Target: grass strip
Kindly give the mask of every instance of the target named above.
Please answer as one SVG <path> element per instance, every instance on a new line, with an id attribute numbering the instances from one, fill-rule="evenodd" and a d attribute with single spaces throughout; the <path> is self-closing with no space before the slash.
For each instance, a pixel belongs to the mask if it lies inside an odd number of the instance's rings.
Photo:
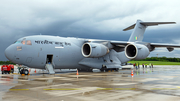
<path id="1" fill-rule="evenodd" d="M 148 66 L 150 63 L 154 65 L 180 65 L 180 62 L 171 62 L 157 61 L 130 61 L 127 63 L 133 63 L 131 64 L 138 63 L 141 65 L 147 63 Z"/>

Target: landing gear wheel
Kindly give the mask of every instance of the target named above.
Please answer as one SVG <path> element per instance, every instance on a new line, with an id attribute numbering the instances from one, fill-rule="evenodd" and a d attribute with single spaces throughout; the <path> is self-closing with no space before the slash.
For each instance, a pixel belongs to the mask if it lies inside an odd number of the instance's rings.
<path id="1" fill-rule="evenodd" d="M 29 72 L 26 68 L 24 71 L 25 76 L 26 75 L 30 74 L 29 73 Z"/>
<path id="2" fill-rule="evenodd" d="M 21 75 L 25 73 L 22 72 L 24 71 L 23 68 L 20 72 Z"/>
<path id="3" fill-rule="evenodd" d="M 78 69 L 78 72 L 93 72 L 93 69 Z"/>
<path id="4" fill-rule="evenodd" d="M 115 71 L 119 71 L 119 68 L 115 68 Z"/>
<path id="5" fill-rule="evenodd" d="M 23 74 L 28 75 L 29 73 L 30 72 L 26 69 L 22 69 L 20 72 L 21 76 Z"/>
<path id="6" fill-rule="evenodd" d="M 100 69 L 101 72 L 104 72 L 104 69 Z"/>
<path id="7" fill-rule="evenodd" d="M 105 69 L 106 72 L 110 71 L 108 70 L 110 69 Z"/>
<path id="8" fill-rule="evenodd" d="M 105 69 L 106 72 L 110 72 L 119 71 L 119 68 L 113 68 L 109 69 Z M 100 70 L 101 70 L 101 69 L 100 68 Z"/>
<path id="9" fill-rule="evenodd" d="M 12 70 L 11 73 L 14 73 L 14 70 Z"/>

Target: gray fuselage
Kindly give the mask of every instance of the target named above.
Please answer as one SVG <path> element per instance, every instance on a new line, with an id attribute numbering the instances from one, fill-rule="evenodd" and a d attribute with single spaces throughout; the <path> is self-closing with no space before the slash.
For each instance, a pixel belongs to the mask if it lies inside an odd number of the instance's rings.
<path id="1" fill-rule="evenodd" d="M 17 64 L 21 64 L 29 67 L 34 68 L 44 69 L 46 64 L 48 63 L 47 59 L 47 55 L 51 55 L 52 59 L 52 63 L 55 69 L 67 69 L 86 68 L 91 68 L 91 67 L 80 65 L 79 62 L 85 58 L 82 54 L 81 52 L 81 48 L 84 43 L 87 42 L 87 39 L 73 38 L 66 38 L 62 37 L 38 35 L 39 36 L 30 36 L 18 39 L 16 42 L 8 47 L 5 52 L 7 58 L 11 61 Z M 98 61 L 99 67 L 96 68 L 100 69 L 104 62 L 104 59 L 106 59 L 106 64 L 108 61 L 108 56 L 105 56 L 100 58 L 99 57 L 98 60 L 94 60 L 98 58 L 88 58 L 87 58 L 89 62 L 92 61 Z M 29 45 L 27 45 L 26 41 L 30 41 L 32 43 Z M 124 59 L 125 58 L 127 58 L 123 56 L 124 52 L 120 52 Z M 129 59 L 124 60 L 126 61 L 120 61 L 122 62 L 120 63 L 129 61 Z M 25 43 L 24 44 L 22 43 L 23 39 Z M 122 57 L 117 57 L 120 58 Z"/>

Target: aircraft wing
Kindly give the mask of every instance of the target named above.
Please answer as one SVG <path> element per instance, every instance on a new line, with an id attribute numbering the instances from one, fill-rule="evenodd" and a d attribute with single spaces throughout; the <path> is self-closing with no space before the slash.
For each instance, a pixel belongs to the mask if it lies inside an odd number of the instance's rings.
<path id="1" fill-rule="evenodd" d="M 126 41 L 110 41 L 111 44 L 116 45 L 125 45 L 125 46 L 129 43 Z"/>
<path id="2" fill-rule="evenodd" d="M 124 47 L 129 44 L 127 41 L 110 41 L 111 44 L 117 46 Z"/>
<path id="3" fill-rule="evenodd" d="M 174 48 L 180 48 L 180 45 L 176 44 L 169 44 L 157 43 L 150 43 L 151 46 L 156 47 L 161 47 Z"/>
<path id="4" fill-rule="evenodd" d="M 171 44 L 157 43 L 148 43 L 153 47 L 161 47 L 174 48 L 180 48 L 180 45 L 176 44 Z M 128 44 L 132 42 L 120 41 L 110 41 L 111 44 L 116 45 L 122 45 L 126 46 Z M 142 41 L 142 43 L 143 43 L 143 42 Z M 144 41 L 144 43 L 145 43 L 145 42 Z"/>
<path id="5" fill-rule="evenodd" d="M 137 44 L 141 44 L 148 45 L 148 43 L 151 47 L 155 47 L 153 49 L 157 47 L 157 48 L 160 47 L 165 47 L 169 50 L 167 51 L 171 51 L 170 52 L 174 50 L 174 48 L 180 48 L 180 45 L 176 44 L 168 44 L 164 43 L 166 44 L 162 43 L 154 43 L 140 42 L 134 42 Z M 99 42 L 97 41 L 101 42 L 105 42 L 109 41 L 112 45 L 120 46 L 121 47 L 125 47 L 129 44 L 133 42 L 123 41 L 116 41 L 102 40 L 88 40 L 90 41 Z"/>
<path id="6" fill-rule="evenodd" d="M 176 44 L 170 44 L 156 43 L 150 43 L 150 46 L 155 47 L 153 48 L 158 47 L 166 47 L 169 52 L 173 51 L 175 47 L 176 48 L 180 48 L 180 45 Z"/>
<path id="7" fill-rule="evenodd" d="M 129 41 L 129 43 L 126 41 L 114 41 L 106 40 L 92 39 L 88 39 L 90 40 L 86 40 L 86 42 L 97 42 L 98 43 L 109 42 L 113 45 L 124 47 L 130 43 Z"/>
<path id="8" fill-rule="evenodd" d="M 145 44 L 143 45 L 147 44 L 146 45 L 148 44 L 152 47 L 154 47 L 153 49 L 154 51 L 154 48 L 155 48 L 158 47 L 156 48 L 161 47 L 166 47 L 169 52 L 173 51 L 175 47 L 176 48 L 180 48 L 180 45 L 176 44 L 171 44 L 157 43 L 149 43 L 143 42 L 139 44 Z M 111 44 L 119 46 L 124 47 L 131 42 L 119 41 L 110 41 Z M 137 42 L 137 44 L 138 44 L 138 43 Z"/>

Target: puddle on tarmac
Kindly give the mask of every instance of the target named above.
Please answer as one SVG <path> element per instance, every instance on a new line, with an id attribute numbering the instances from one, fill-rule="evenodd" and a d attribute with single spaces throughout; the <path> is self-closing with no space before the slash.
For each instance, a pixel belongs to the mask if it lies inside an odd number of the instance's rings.
<path id="1" fill-rule="evenodd" d="M 64 88 L 62 87 L 69 88 L 67 87 L 72 88 L 72 87 L 77 88 L 94 88 L 92 87 L 99 88 L 110 88 L 108 89 L 104 89 L 89 91 L 85 91 L 84 94 L 82 92 L 81 95 L 90 96 L 94 94 L 100 94 L 108 96 L 108 92 L 115 95 L 117 94 L 120 96 L 122 91 L 130 91 L 130 94 L 133 94 L 135 90 L 125 90 L 121 88 L 125 88 L 128 89 L 132 88 L 136 88 L 136 92 L 142 92 L 145 94 L 153 93 L 154 94 L 159 94 L 168 95 L 179 96 L 180 94 L 180 89 L 176 89 L 174 90 L 171 88 L 176 88 L 179 86 L 180 82 L 180 66 L 164 66 L 162 67 L 158 66 L 154 66 L 154 68 L 141 68 L 137 70 L 133 69 L 133 77 L 131 77 L 131 70 L 121 70 L 118 72 L 100 72 L 96 71 L 93 73 L 80 72 L 78 77 L 75 72 L 67 72 L 59 73 L 55 75 L 43 74 L 33 74 L 28 76 L 14 75 L 0 76 L 0 92 L 1 90 L 0 96 L 2 100 L 2 95 L 7 92 L 11 94 L 15 92 L 9 91 L 9 89 L 20 89 L 33 89 L 32 92 L 37 90 L 38 93 L 39 91 L 39 95 L 46 96 L 50 96 L 45 93 L 42 93 L 44 88 L 54 88 L 52 87 L 60 88 Z M 158 91 L 158 88 L 168 88 L 166 89 L 159 89 Z M 55 92 L 56 91 L 49 91 L 49 95 L 51 92 Z M 63 92 L 57 90 L 56 92 Z M 63 98 L 68 97 L 67 95 Z M 66 84 L 70 84 L 71 85 L 66 85 Z M 70 91 L 68 92 L 72 92 L 74 91 Z M 27 92 L 31 92 L 31 90 L 30 91 Z"/>

